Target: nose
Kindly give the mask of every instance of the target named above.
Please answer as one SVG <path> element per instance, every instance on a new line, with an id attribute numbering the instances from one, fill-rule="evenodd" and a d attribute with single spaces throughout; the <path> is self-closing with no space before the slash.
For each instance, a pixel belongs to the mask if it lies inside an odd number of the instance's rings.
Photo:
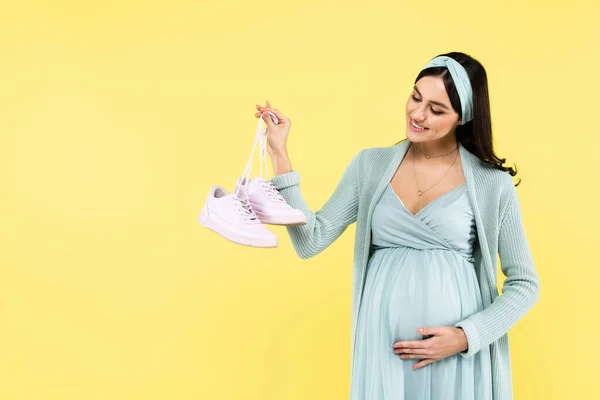
<path id="1" fill-rule="evenodd" d="M 416 121 L 417 121 L 421 122 L 425 120 L 425 107 L 423 106 L 418 106 L 411 114 L 411 118 L 412 118 Z"/>

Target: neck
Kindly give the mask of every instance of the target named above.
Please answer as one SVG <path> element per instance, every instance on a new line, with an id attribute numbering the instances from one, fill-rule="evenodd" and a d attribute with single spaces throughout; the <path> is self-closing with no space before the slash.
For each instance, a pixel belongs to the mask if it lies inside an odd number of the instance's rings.
<path id="1" fill-rule="evenodd" d="M 428 154 L 433 157 L 447 153 L 458 147 L 458 145 L 455 134 L 449 134 L 442 138 L 437 140 L 424 142 L 416 143 L 415 144 L 423 153 Z"/>

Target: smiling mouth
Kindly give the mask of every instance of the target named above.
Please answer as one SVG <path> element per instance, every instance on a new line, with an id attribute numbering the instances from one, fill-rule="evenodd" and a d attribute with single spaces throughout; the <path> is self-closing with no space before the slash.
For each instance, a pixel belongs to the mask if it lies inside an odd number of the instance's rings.
<path id="1" fill-rule="evenodd" d="M 422 131 L 426 131 L 424 130 L 430 129 L 419 125 L 411 118 L 410 121 L 411 125 L 416 129 Z"/>

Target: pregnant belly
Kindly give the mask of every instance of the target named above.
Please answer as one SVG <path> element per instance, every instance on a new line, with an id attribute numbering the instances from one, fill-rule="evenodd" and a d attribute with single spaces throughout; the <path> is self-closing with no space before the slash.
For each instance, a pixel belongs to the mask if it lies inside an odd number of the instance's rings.
<path id="1" fill-rule="evenodd" d="M 369 296 L 367 313 L 377 317 L 384 328 L 389 329 L 392 336 L 399 340 L 409 340 L 421 338 L 415 329 L 423 327 L 451 326 L 481 309 L 481 295 L 473 265 L 459 253 L 449 250 L 420 250 L 409 248 L 391 248 L 378 250 L 373 256 L 371 261 L 365 294 Z"/>

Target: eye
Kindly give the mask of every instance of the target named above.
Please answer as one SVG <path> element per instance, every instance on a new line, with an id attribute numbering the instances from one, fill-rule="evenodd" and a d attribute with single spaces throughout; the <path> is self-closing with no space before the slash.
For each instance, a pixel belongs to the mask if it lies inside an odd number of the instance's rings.
<path id="1" fill-rule="evenodd" d="M 420 102 L 421 100 L 422 99 L 418 99 L 413 93 L 411 96 L 412 100 L 416 102 Z"/>
<path id="2" fill-rule="evenodd" d="M 443 111 L 439 111 L 435 110 L 432 108 L 431 109 L 432 113 L 436 115 L 440 115 L 445 113 Z"/>

